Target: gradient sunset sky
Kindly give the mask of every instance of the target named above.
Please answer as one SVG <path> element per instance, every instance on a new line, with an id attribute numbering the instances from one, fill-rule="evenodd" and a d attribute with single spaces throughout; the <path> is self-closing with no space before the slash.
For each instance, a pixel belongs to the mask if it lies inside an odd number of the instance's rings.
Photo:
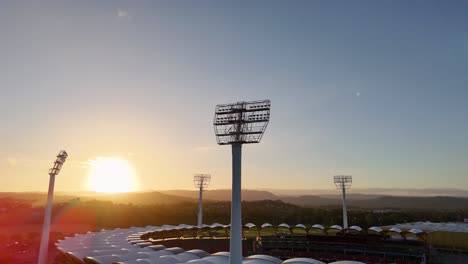
<path id="1" fill-rule="evenodd" d="M 0 131 L 0 191 L 46 191 L 49 178 L 47 172 L 59 150 L 66 149 L 70 156 L 56 182 L 56 190 L 86 190 L 90 161 L 98 157 L 118 157 L 129 161 L 135 169 L 140 190 L 159 189 L 191 189 L 193 173 L 212 173 L 212 188 L 229 188 L 231 179 L 230 147 L 216 145 L 212 124 L 215 104 L 269 98 L 272 102 L 271 121 L 261 143 L 243 147 L 243 188 L 333 188 L 332 176 L 336 174 L 352 174 L 355 187 L 468 188 L 468 1 L 64 1 L 0 1 L 0 116 L 2 123 Z"/>

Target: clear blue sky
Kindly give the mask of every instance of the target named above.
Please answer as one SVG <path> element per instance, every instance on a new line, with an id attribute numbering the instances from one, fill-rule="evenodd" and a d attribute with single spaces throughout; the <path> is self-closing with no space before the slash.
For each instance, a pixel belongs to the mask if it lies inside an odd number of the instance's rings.
<path id="1" fill-rule="evenodd" d="M 449 187 L 464 188 L 468 185 L 468 1 L 131 1 L 124 1 L 1 1 L 0 6 L 0 119 L 0 161 L 1 191 L 46 190 L 48 168 L 58 150 L 66 147 L 71 158 L 57 184 L 59 190 L 86 189 L 87 161 L 100 156 L 116 156 L 129 160 L 136 170 L 141 189 L 192 189 L 192 173 L 204 172 L 213 173 L 212 188 L 228 188 L 230 184 L 230 148 L 216 145 L 211 123 L 215 104 L 243 100 L 272 99 L 272 119 L 261 144 L 244 146 L 243 186 L 247 188 L 263 187 L 280 188 L 333 188 L 331 177 L 336 174 L 353 174 L 355 187 L 404 187 L 427 188 Z"/>

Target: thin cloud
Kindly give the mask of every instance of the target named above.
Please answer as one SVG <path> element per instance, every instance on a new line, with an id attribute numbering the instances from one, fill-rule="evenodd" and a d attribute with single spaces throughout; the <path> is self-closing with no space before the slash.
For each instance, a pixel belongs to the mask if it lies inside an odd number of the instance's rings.
<path id="1" fill-rule="evenodd" d="M 120 19 L 129 19 L 130 17 L 130 16 L 127 10 L 124 10 L 120 9 L 118 10 L 117 11 L 117 17 Z"/>
<path id="2" fill-rule="evenodd" d="M 45 164 L 47 161 L 43 159 L 27 158 L 20 156 L 16 157 L 8 157 L 3 160 L 6 161 L 8 165 L 13 166 L 26 167 L 39 166 Z"/>
<path id="3" fill-rule="evenodd" d="M 218 146 L 199 146 L 201 147 L 196 147 L 195 150 L 198 151 L 208 151 L 213 150 Z"/>
<path id="4" fill-rule="evenodd" d="M 67 160 L 66 162 L 66 166 L 67 165 L 74 168 L 80 168 L 82 169 L 87 168 L 89 167 L 89 163 L 88 161 L 76 160 Z"/>
<path id="5" fill-rule="evenodd" d="M 11 166 L 16 166 L 18 162 L 17 159 L 13 158 L 7 158 L 5 159 L 7 163 Z"/>

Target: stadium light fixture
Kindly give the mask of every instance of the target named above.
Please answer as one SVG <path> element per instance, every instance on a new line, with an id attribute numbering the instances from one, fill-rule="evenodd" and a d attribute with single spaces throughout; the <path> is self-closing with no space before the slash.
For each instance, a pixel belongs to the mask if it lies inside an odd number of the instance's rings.
<path id="1" fill-rule="evenodd" d="M 195 175 L 194 176 L 194 184 L 196 188 L 199 188 L 199 200 L 198 215 L 198 219 L 197 224 L 200 229 L 202 226 L 202 221 L 203 215 L 202 194 L 204 190 L 205 189 L 209 186 L 211 179 L 211 175 L 207 174 L 197 174 Z"/>
<path id="2" fill-rule="evenodd" d="M 50 226 L 52 209 L 53 194 L 54 190 L 55 176 L 58 175 L 68 155 L 66 151 L 62 150 L 57 156 L 53 166 L 49 171 L 49 176 L 50 176 L 48 193 L 47 202 L 45 210 L 41 241 L 38 262 L 38 264 L 47 264 L 47 258 L 49 239 Z"/>
<path id="3" fill-rule="evenodd" d="M 347 208 L 346 205 L 346 189 L 350 189 L 351 188 L 352 180 L 352 176 L 350 175 L 336 175 L 338 176 L 334 176 L 334 182 L 337 189 L 341 189 L 342 190 L 342 194 L 343 214 L 343 227 L 344 229 L 348 228 Z"/>
<path id="4" fill-rule="evenodd" d="M 241 210 L 241 166 L 242 144 L 255 143 L 259 143 L 269 122 L 271 104 L 270 100 L 264 100 L 260 101 L 240 102 L 229 104 L 216 105 L 213 124 L 218 145 L 232 145 L 232 189 L 231 212 L 230 247 L 230 255 L 229 264 L 242 264 L 242 233 Z"/>

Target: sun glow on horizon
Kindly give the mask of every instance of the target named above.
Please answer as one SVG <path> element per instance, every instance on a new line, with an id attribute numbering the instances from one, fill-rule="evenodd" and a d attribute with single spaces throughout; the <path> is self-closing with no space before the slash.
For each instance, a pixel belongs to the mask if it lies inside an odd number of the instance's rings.
<path id="1" fill-rule="evenodd" d="M 111 157 L 97 157 L 89 162 L 90 168 L 88 185 L 91 190 L 98 192 L 112 193 L 136 191 L 136 178 L 134 170 L 128 161 L 122 159 Z"/>

